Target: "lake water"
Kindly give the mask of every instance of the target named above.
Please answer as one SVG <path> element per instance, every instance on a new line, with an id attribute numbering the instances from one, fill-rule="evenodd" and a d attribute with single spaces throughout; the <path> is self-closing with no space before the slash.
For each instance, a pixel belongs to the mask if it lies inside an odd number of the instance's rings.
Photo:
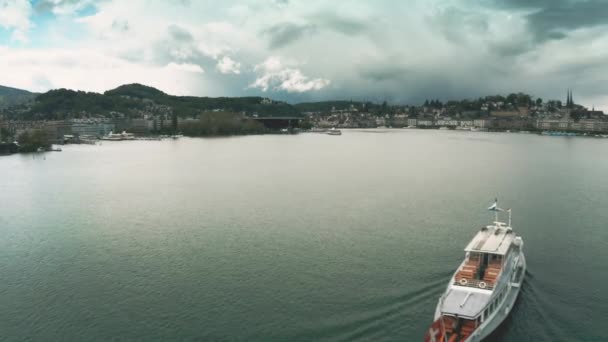
<path id="1" fill-rule="evenodd" d="M 73 340 L 336 341 L 421 341 L 433 317 L 436 302 L 464 255 L 463 248 L 479 228 L 494 218 L 486 209 L 498 195 L 501 206 L 513 208 L 513 227 L 524 238 L 529 271 L 517 305 L 493 339 L 507 341 L 608 341 L 604 320 L 608 317 L 608 209 L 608 140 L 516 134 L 407 130 L 348 130 L 341 137 L 317 134 L 277 135 L 167 141 L 106 142 L 97 146 L 65 146 L 61 153 L 0 157 L 0 340 Z"/>

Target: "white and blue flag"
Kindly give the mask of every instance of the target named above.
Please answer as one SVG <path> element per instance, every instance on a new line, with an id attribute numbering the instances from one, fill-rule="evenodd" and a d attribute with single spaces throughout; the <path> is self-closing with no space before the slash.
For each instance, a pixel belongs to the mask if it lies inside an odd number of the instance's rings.
<path id="1" fill-rule="evenodd" d="M 498 207 L 498 199 L 495 199 L 495 201 L 488 209 L 488 210 L 493 211 L 502 211 L 500 212 L 504 211 L 502 209 Z"/>

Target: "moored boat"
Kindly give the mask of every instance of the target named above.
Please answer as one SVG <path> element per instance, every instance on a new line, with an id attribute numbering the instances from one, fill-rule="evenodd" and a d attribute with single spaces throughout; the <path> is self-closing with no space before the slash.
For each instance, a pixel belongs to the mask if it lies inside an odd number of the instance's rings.
<path id="1" fill-rule="evenodd" d="M 327 133 L 329 135 L 340 135 L 342 134 L 341 131 L 335 128 L 334 128 L 327 130 L 326 134 Z"/>
<path id="2" fill-rule="evenodd" d="M 450 281 L 444 294 L 440 297 L 435 312 L 434 321 L 425 336 L 425 341 L 466 342 L 479 341 L 491 334 L 507 317 L 514 305 L 524 279 L 526 268 L 526 263 L 523 251 L 523 239 L 515 234 L 511 226 L 511 209 L 507 210 L 509 218 L 507 223 L 498 221 L 498 212 L 505 211 L 499 208 L 496 201 L 489 209 L 496 212 L 495 220 L 492 224 L 482 227 L 470 242 L 465 249 L 465 258 L 456 271 Z"/>
<path id="3" fill-rule="evenodd" d="M 124 131 L 121 133 L 115 133 L 111 132 L 107 135 L 102 137 L 101 140 L 112 141 L 133 140 L 135 140 L 135 137 L 133 133 L 128 133 Z"/>

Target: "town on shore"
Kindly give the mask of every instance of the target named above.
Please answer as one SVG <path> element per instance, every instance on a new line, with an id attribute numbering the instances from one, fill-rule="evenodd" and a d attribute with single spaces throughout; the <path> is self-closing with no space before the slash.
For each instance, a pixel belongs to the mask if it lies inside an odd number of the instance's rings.
<path id="1" fill-rule="evenodd" d="M 260 97 L 226 98 L 182 97 L 168 95 L 154 88 L 136 84 L 122 86 L 102 94 L 62 89 L 36 94 L 12 88 L 0 87 L 0 154 L 50 150 L 53 144 L 78 143 L 93 143 L 99 139 L 113 140 L 154 139 L 166 136 L 212 136 L 300 132 L 309 130 L 316 131 L 332 128 L 376 128 L 380 127 L 429 129 L 434 128 L 479 131 L 509 131 L 542 132 L 549 134 L 608 136 L 608 116 L 601 111 L 584 107 L 574 102 L 572 91 L 567 91 L 566 100 L 542 100 L 523 93 L 489 96 L 477 99 L 453 101 L 427 100 L 422 105 L 400 105 L 355 101 L 329 101 L 292 104 Z"/>
<path id="2" fill-rule="evenodd" d="M 391 127 L 396 128 L 442 128 L 464 130 L 501 131 L 538 131 L 589 134 L 603 134 L 608 132 L 608 116 L 601 111 L 587 108 L 574 103 L 572 92 L 568 89 L 566 101 L 556 100 L 544 101 L 539 98 L 533 99 L 528 95 L 521 93 L 506 96 L 489 96 L 475 100 L 449 101 L 444 103 L 438 100 L 427 100 L 422 106 L 390 106 L 383 104 L 379 115 L 371 115 L 364 107 L 358 108 L 354 105 L 341 109 L 333 108 L 328 112 L 312 111 L 303 113 L 314 127 L 363 128 Z"/>

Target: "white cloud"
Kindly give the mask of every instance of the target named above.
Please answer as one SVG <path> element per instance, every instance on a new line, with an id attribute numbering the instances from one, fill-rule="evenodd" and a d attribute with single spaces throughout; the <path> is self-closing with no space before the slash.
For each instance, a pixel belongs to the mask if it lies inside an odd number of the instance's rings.
<path id="1" fill-rule="evenodd" d="M 311 79 L 303 74 L 301 70 L 291 67 L 284 66 L 280 58 L 275 56 L 267 58 L 263 63 L 256 66 L 254 70 L 261 75 L 249 86 L 252 88 L 258 88 L 265 92 L 269 90 L 281 90 L 293 93 L 301 93 L 315 90 L 319 90 L 329 85 L 331 81 L 321 78 Z"/>
<path id="2" fill-rule="evenodd" d="M 89 6 L 95 5 L 95 0 L 44 0 L 39 3 L 39 6 L 44 7 L 49 7 L 53 14 L 58 15 L 72 15 L 81 10 Z"/>
<path id="3" fill-rule="evenodd" d="M 174 71 L 184 72 L 197 73 L 203 73 L 204 71 L 199 65 L 186 63 L 178 63 L 171 62 L 165 67 L 169 70 Z"/>
<path id="4" fill-rule="evenodd" d="M 140 82 L 159 87 L 169 93 L 217 96 L 265 95 L 288 101 L 342 98 L 418 103 L 429 97 L 445 100 L 516 91 L 524 91 L 543 98 L 563 97 L 563 88 L 574 88 L 578 98 L 586 105 L 605 104 L 606 83 L 602 77 L 608 71 L 606 26 L 596 26 L 591 30 L 567 30 L 567 38 L 538 42 L 531 33 L 528 12 L 471 4 L 463 0 L 419 0 L 406 2 L 353 0 L 346 3 L 317 0 L 280 2 L 274 1 L 244 0 L 219 3 L 204 1 L 120 0 L 39 0 L 0 0 L 0 30 L 5 29 L 13 36 L 0 60 L 1 83 L 11 82 L 35 90 L 47 90 L 50 86 L 102 90 L 124 83 Z M 26 40 L 43 9 L 52 13 L 29 45 L 14 42 Z M 279 31 L 282 44 L 273 47 L 272 27 L 291 27 L 296 29 Z M 95 13 L 82 17 L 79 13 L 87 6 L 95 6 Z M 302 34 L 297 28 L 315 28 Z M 7 58 L 14 53 L 23 59 Z M 20 46 L 33 47 L 27 53 Z"/>
<path id="5" fill-rule="evenodd" d="M 28 32 L 32 25 L 29 18 L 32 12 L 32 8 L 30 2 L 27 0 L 0 0 L 0 27 L 8 30 L 12 30 L 12 40 L 20 42 L 27 42 L 28 38 L 27 37 Z"/>
<path id="6" fill-rule="evenodd" d="M 235 61 L 229 57 L 225 56 L 219 60 L 217 64 L 217 67 L 220 72 L 224 74 L 240 74 L 241 63 Z"/>
<path id="7" fill-rule="evenodd" d="M 0 48 L 0 73 L 2 77 L 2 84 L 24 89 L 41 92 L 46 91 L 50 88 L 68 88 L 89 91 L 101 92 L 127 83 L 140 83 L 152 86 L 171 94 L 188 95 L 193 95 L 194 86 L 197 82 L 201 71 L 200 67 L 176 64 L 164 66 L 145 65 L 106 55 L 98 52 L 85 49 L 47 49 L 43 55 L 36 49 Z"/>

